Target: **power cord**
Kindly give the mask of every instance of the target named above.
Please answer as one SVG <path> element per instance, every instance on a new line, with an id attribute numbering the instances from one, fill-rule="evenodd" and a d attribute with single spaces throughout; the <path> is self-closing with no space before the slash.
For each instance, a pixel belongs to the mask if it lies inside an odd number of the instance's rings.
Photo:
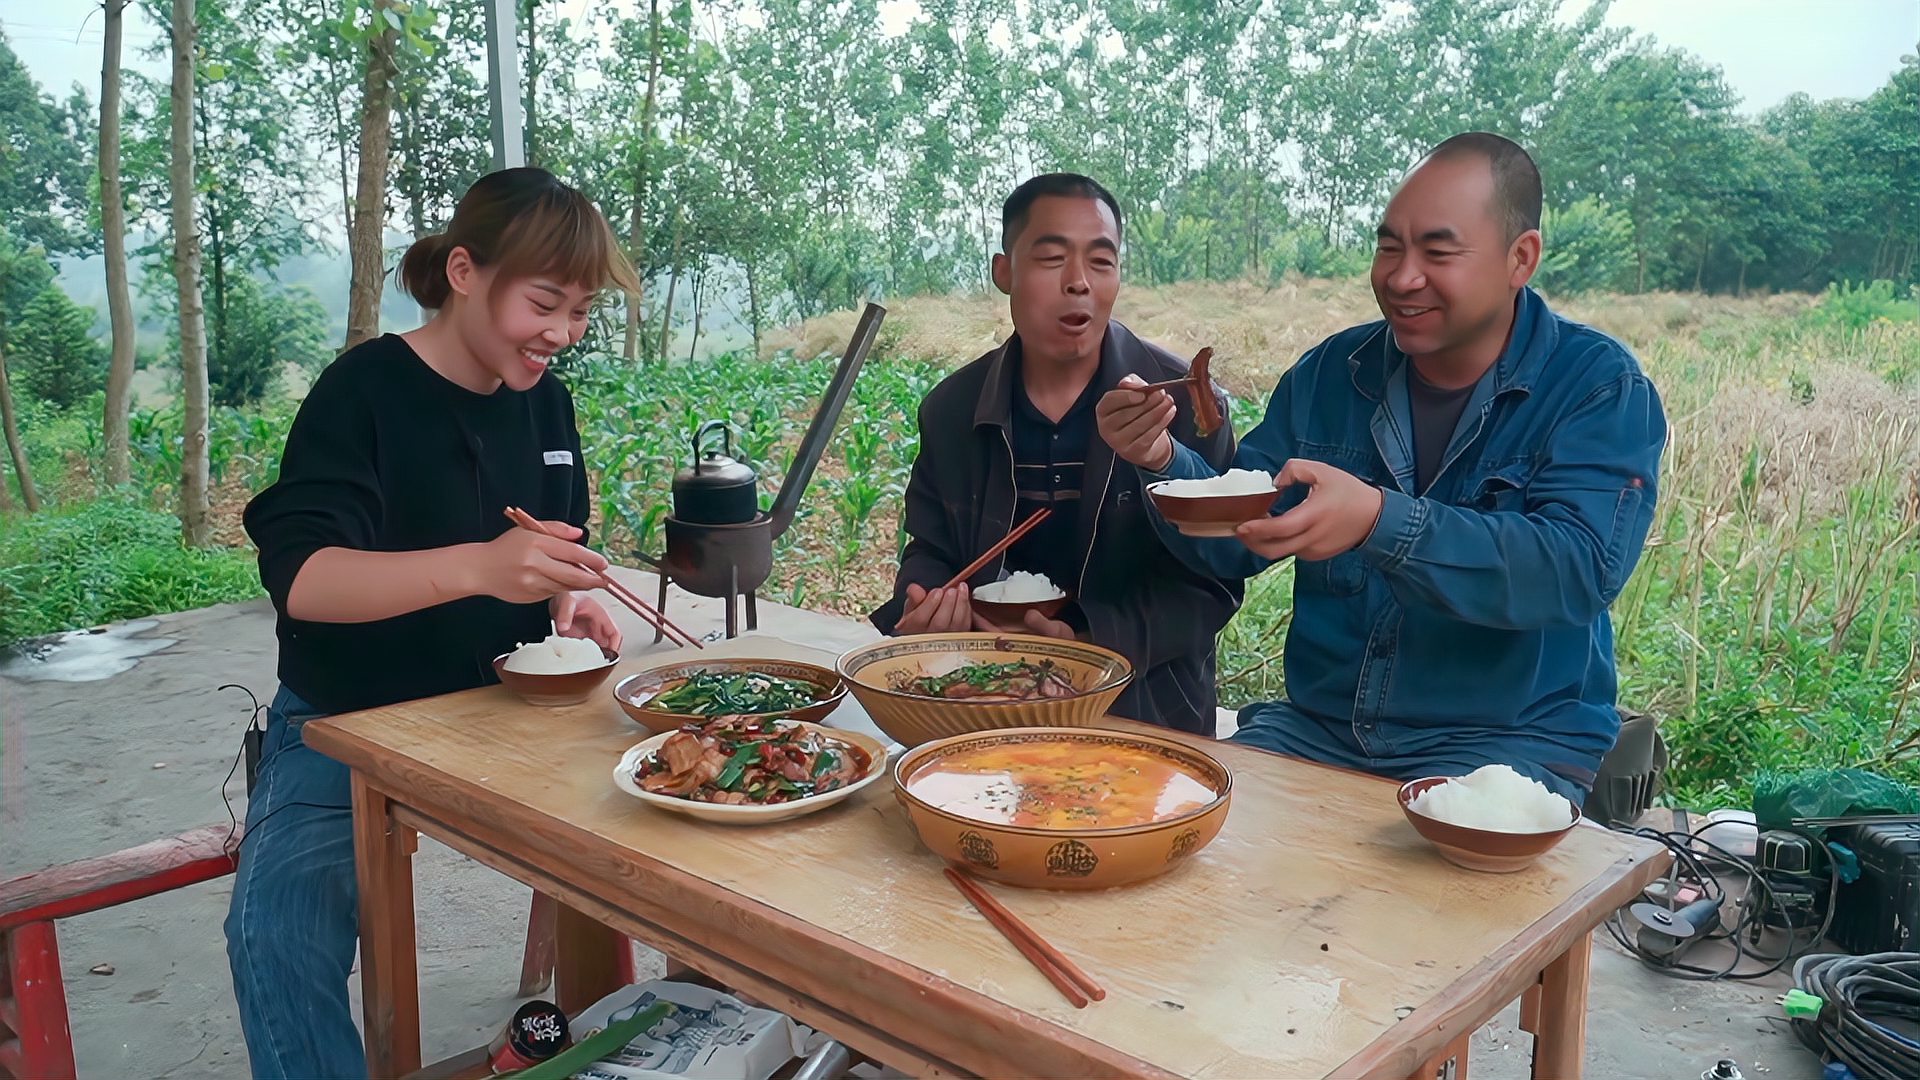
<path id="1" fill-rule="evenodd" d="M 243 738 L 241 750 L 236 753 L 234 760 L 220 787 L 222 800 L 230 819 L 230 833 L 223 842 L 223 849 L 237 857 L 238 849 L 235 839 L 241 825 L 234 811 L 227 789 L 251 743 L 251 733 L 263 707 L 251 690 L 241 684 L 225 684 L 215 689 L 217 693 L 229 690 L 239 690 L 247 695 L 251 705 Z"/>
<path id="2" fill-rule="evenodd" d="M 1840 879 L 1837 867 L 1829 856 L 1829 889 L 1825 915 L 1813 936 L 1802 941 L 1801 936 L 1813 927 L 1796 927 L 1765 875 L 1753 863 L 1692 832 L 1656 830 L 1642 827 L 1614 830 L 1660 843 L 1675 857 L 1667 879 L 1669 898 L 1684 884 L 1698 889 L 1703 896 L 1724 904 L 1728 894 L 1719 874 L 1743 876 L 1748 881 L 1747 898 L 1759 894 L 1761 903 L 1744 903 L 1742 915 L 1730 929 L 1721 923 L 1701 937 L 1701 941 L 1725 940 L 1732 945 L 1733 958 L 1719 970 L 1674 961 L 1643 949 L 1627 930 L 1620 908 L 1604 924 L 1619 945 L 1650 968 L 1676 978 L 1700 981 L 1760 979 L 1773 974 L 1823 941 L 1832 921 Z M 1744 938 L 1750 930 L 1763 929 L 1762 912 L 1779 911 L 1787 921 L 1785 950 L 1776 956 L 1765 953 Z M 1742 964 L 1751 961 L 1768 965 L 1759 970 L 1739 971 Z"/>
<path id="3" fill-rule="evenodd" d="M 237 844 L 235 839 L 240 830 L 240 822 L 235 814 L 227 789 L 243 758 L 254 745 L 252 738 L 255 722 L 266 706 L 261 704 L 249 688 L 238 684 L 226 684 L 216 688 L 216 693 L 231 689 L 239 690 L 248 695 L 252 707 L 248 715 L 246 733 L 243 743 L 221 785 L 222 799 L 230 818 L 230 831 L 222 847 L 236 858 L 246 841 L 263 831 L 263 826 L 281 811 L 293 807 L 304 807 L 332 811 L 351 811 L 351 805 L 322 804 L 304 801 L 292 801 L 280 804 L 261 817 L 244 835 L 240 835 Z M 259 764 L 257 760 L 249 764 L 250 771 Z M 252 787 L 250 774 L 249 779 L 249 797 Z"/>
<path id="4" fill-rule="evenodd" d="M 1920 953 L 1894 952 L 1857 957 L 1839 954 L 1812 954 L 1801 957 L 1794 966 L 1795 994 L 1811 994 L 1815 1016 L 1797 1015 L 1792 1024 L 1796 1037 L 1825 1060 L 1839 1060 L 1863 1080 L 1903 1080 L 1920 1075 L 1920 1043 L 1876 1019 L 1903 1019 L 1911 1024 L 1920 1014 Z"/>

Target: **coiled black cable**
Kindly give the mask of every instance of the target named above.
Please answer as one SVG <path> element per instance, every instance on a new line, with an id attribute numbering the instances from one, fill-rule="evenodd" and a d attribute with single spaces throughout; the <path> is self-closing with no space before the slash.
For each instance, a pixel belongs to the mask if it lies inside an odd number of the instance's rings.
<path id="1" fill-rule="evenodd" d="M 1817 1018 L 1793 1020 L 1792 1029 L 1804 1044 L 1827 1060 L 1839 1060 L 1863 1080 L 1909 1080 L 1920 1075 L 1920 1043 L 1875 1018 L 1901 1018 L 1913 1024 L 1920 1016 L 1920 952 L 1890 952 L 1857 957 L 1843 954 L 1808 954 L 1793 965 L 1795 986 L 1824 1000 Z"/>

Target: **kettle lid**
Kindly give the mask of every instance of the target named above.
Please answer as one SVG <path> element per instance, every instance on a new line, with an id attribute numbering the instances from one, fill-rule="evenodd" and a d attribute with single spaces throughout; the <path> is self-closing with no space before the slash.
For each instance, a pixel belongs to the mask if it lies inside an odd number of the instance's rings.
<path id="1" fill-rule="evenodd" d="M 692 442 L 694 453 L 692 466 L 677 471 L 673 481 L 673 489 L 694 488 L 727 488 L 757 483 L 757 474 L 752 467 L 731 457 L 730 430 L 726 422 L 721 420 L 713 420 L 702 424 L 694 434 Z M 725 452 L 702 448 L 708 434 L 716 430 L 722 434 L 722 448 Z"/>

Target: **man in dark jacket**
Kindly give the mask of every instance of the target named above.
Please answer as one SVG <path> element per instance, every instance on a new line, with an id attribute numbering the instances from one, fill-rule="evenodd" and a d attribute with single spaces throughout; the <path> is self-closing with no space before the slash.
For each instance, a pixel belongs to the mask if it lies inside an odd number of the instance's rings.
<path id="1" fill-rule="evenodd" d="M 1020 185 L 1003 207 L 1003 251 L 992 258 L 993 283 L 1009 297 L 1014 334 L 1002 345 L 940 382 L 919 408 L 920 447 L 906 496 L 905 547 L 892 601 L 871 617 L 882 633 L 909 634 L 992 628 L 971 610 L 971 589 L 1019 571 L 1044 574 L 1073 598 L 1055 620 L 1029 614 L 1027 626 L 999 628 L 1087 640 L 1126 655 L 1137 677 L 1113 708 L 1118 715 L 1210 736 L 1215 731 L 1215 638 L 1241 602 L 1241 583 L 1200 572 L 1169 555 L 1152 524 L 1139 476 L 1099 437 L 1094 405 L 1126 375 L 1151 383 L 1184 377 L 1189 365 L 1109 319 L 1119 287 L 1121 214 L 1113 195 L 1084 175 L 1047 174 Z M 1192 404 L 1184 390 L 1170 410 L 1172 435 L 1214 468 L 1224 468 L 1236 451 L 1229 425 L 1202 436 L 1196 432 Z M 955 573 L 1042 507 L 1052 508 L 1049 518 L 966 584 L 941 588 Z M 1209 386 L 1223 415 L 1225 398 Z"/>

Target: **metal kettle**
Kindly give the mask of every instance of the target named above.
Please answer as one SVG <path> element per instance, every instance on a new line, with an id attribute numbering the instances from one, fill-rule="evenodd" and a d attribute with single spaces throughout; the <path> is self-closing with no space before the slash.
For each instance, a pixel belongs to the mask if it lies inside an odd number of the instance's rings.
<path id="1" fill-rule="evenodd" d="M 758 476 L 752 467 L 731 457 L 731 432 L 726 420 L 711 420 L 700 425 L 692 439 L 693 459 L 692 466 L 678 470 L 672 481 L 673 516 L 680 521 L 691 524 L 730 525 L 752 522 L 759 513 Z M 721 450 L 703 449 L 713 431 L 721 432 Z"/>

